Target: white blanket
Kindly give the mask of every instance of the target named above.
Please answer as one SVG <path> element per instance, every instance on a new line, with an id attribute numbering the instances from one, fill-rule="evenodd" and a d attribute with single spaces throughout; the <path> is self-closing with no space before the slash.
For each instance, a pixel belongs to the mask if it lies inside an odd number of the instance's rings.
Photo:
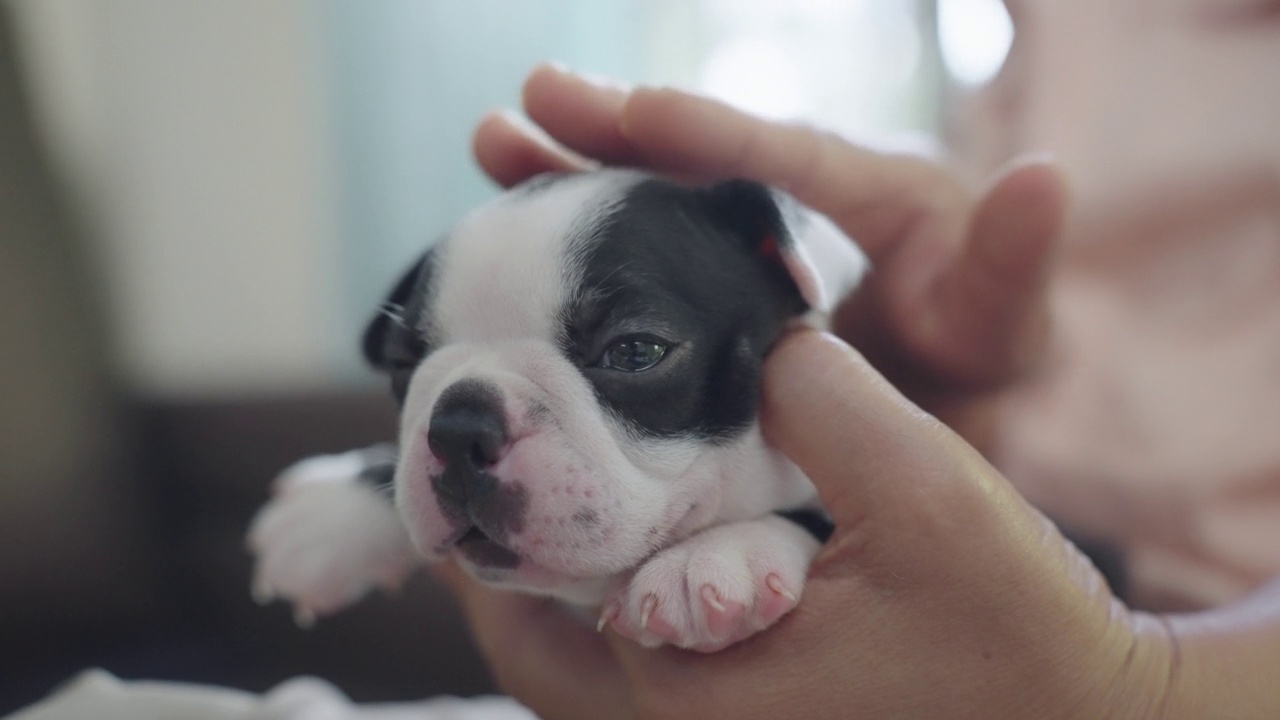
<path id="1" fill-rule="evenodd" d="M 89 670 L 76 677 L 43 701 L 9 716 L 3 720 L 536 720 L 534 715 L 511 699 L 502 697 L 464 698 L 442 697 L 419 702 L 355 705 L 334 686 L 318 678 L 300 677 L 285 682 L 263 695 L 219 687 L 167 682 L 120 680 L 104 670 Z"/>

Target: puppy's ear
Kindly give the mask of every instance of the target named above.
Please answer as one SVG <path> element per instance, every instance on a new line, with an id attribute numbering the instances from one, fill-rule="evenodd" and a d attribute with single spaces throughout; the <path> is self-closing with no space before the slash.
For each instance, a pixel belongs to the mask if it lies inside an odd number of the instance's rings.
<path id="1" fill-rule="evenodd" d="M 868 266 L 868 260 L 857 245 L 824 216 L 803 206 L 790 196 L 753 181 L 731 180 L 712 186 L 708 191 L 720 215 L 735 233 L 749 244 L 749 248 L 764 260 L 779 263 L 787 272 L 808 308 L 825 314 L 857 286 Z"/>
<path id="2" fill-rule="evenodd" d="M 420 359 L 423 342 L 412 327 L 420 310 L 414 304 L 415 299 L 424 297 L 429 276 L 431 251 L 422 256 L 401 276 L 364 331 L 362 342 L 363 353 L 368 363 L 379 370 L 388 371 L 411 360 L 408 355 L 416 355 Z"/>

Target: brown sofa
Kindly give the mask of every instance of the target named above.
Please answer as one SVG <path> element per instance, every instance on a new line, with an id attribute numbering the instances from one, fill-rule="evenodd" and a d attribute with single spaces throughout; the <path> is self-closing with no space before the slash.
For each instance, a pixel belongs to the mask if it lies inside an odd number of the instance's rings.
<path id="1" fill-rule="evenodd" d="M 398 597 L 371 596 L 357 606 L 306 631 L 296 628 L 285 605 L 258 607 L 249 597 L 251 559 L 243 549 L 243 534 L 276 471 L 299 457 L 369 444 L 392 437 L 393 415 L 381 391 L 320 396 L 262 398 L 200 403 L 133 403 L 121 414 L 137 449 L 128 493 L 138 501 L 119 530 L 134 551 L 127 557 L 108 552 L 97 561 L 124 567 L 120 582 L 133 584 L 124 593 L 108 589 L 107 607 L 101 607 L 99 582 L 77 589 L 73 578 L 60 581 L 56 597 L 14 595 L 26 601 L 16 606 L 0 595 L 0 615 L 6 619 L 0 637 L 0 714 L 33 700 L 83 667 L 102 666 L 122 677 L 186 680 L 263 690 L 291 676 L 310 673 L 332 681 L 357 700 L 413 699 L 443 693 L 469 695 L 493 690 L 467 635 L 461 616 L 446 592 L 425 573 L 415 577 Z"/>
<path id="2" fill-rule="evenodd" d="M 295 458 L 358 446 L 390 438 L 394 417 L 381 392 L 192 403 L 136 403 L 123 413 L 137 447 L 130 494 L 139 500 L 120 533 L 133 536 L 133 557 L 105 556 L 101 561 L 132 569 L 119 580 L 134 584 L 121 598 L 109 598 L 109 610 L 98 607 L 98 589 L 65 581 L 57 598 L 25 597 L 36 606 L 14 606 L 0 598 L 0 614 L 5 620 L 0 651 L 0 714 L 35 698 L 83 667 L 102 666 L 121 676 L 187 680 L 263 690 L 293 675 L 312 674 L 331 680 L 357 700 L 410 699 L 443 693 L 474 694 L 492 690 L 484 669 L 470 643 L 458 610 L 446 593 L 426 575 L 416 576 L 396 599 L 376 595 L 307 631 L 296 628 L 285 605 L 258 607 L 249 597 L 251 559 L 243 549 L 243 533 L 275 473 Z"/>

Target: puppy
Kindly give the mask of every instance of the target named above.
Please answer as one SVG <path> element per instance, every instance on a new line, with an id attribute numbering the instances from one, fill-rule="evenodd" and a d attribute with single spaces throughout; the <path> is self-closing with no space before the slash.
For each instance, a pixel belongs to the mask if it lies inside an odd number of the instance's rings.
<path id="1" fill-rule="evenodd" d="M 259 557 L 254 590 L 259 597 L 292 600 L 303 624 L 354 601 L 373 585 L 394 586 L 424 560 L 452 558 L 481 582 L 600 609 L 599 621 L 649 647 L 667 644 L 704 651 L 718 650 L 770 626 L 798 602 L 810 562 L 824 536 L 814 487 L 797 467 L 763 440 L 757 420 L 763 358 L 785 330 L 798 323 L 821 323 L 834 303 L 855 287 L 868 265 L 862 253 L 826 219 L 753 181 L 730 181 L 707 187 L 687 187 L 637 171 L 612 169 L 580 174 L 540 176 L 481 206 L 426 252 L 400 280 L 364 335 L 364 355 L 387 376 L 401 412 L 398 450 L 382 448 L 307 460 L 285 472 L 275 497 L 256 517 L 248 540 Z"/>

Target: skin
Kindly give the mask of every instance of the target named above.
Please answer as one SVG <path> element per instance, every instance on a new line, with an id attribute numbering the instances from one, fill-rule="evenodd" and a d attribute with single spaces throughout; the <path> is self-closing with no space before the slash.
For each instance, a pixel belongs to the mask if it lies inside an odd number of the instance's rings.
<path id="1" fill-rule="evenodd" d="M 808 472 L 838 528 L 816 560 L 800 606 L 770 630 L 716 655 L 644 649 L 608 631 L 599 634 L 552 603 L 484 588 L 447 565 L 438 571 L 457 593 L 500 685 L 544 717 L 764 717 L 1131 718 L 1280 718 L 1280 582 L 1235 606 L 1193 616 L 1165 617 L 1132 612 L 1115 599 L 1089 563 L 983 459 L 992 402 L 997 392 L 1031 370 L 1046 336 L 1045 288 L 1066 202 L 1063 184 L 1050 162 L 1019 162 L 974 195 L 943 169 L 922 159 L 874 153 L 808 128 L 763 122 L 709 100 L 671 90 L 625 89 L 594 83 L 554 67 L 543 67 L 528 78 L 523 104 L 535 126 L 506 113 L 488 117 L 476 131 L 475 155 L 494 180 L 507 185 L 544 170 L 587 168 L 596 162 L 635 164 L 699 179 L 745 176 L 786 188 L 858 237 L 877 268 L 863 288 L 838 311 L 834 330 L 864 353 L 833 336 L 805 330 L 785 338 L 767 360 L 761 421 L 767 437 Z"/>
<path id="2" fill-rule="evenodd" d="M 876 270 L 834 315 L 835 331 L 865 352 L 897 386 L 976 445 L 985 446 L 991 393 L 1024 373 L 1038 357 L 1049 325 L 1045 287 L 1066 207 L 1066 190 L 1057 169 L 1045 158 L 1024 158 L 1004 170 L 977 198 L 957 177 L 922 157 L 876 153 L 810 127 L 763 122 L 720 104 L 671 90 L 641 88 L 633 91 L 592 82 L 553 66 L 542 66 L 529 75 L 524 92 L 525 111 L 534 124 L 509 112 L 494 113 L 482 121 L 474 137 L 474 153 L 483 170 L 506 187 L 546 170 L 585 170 L 600 163 L 638 165 L 699 181 L 746 177 L 782 188 L 828 216 L 858 240 Z"/>

